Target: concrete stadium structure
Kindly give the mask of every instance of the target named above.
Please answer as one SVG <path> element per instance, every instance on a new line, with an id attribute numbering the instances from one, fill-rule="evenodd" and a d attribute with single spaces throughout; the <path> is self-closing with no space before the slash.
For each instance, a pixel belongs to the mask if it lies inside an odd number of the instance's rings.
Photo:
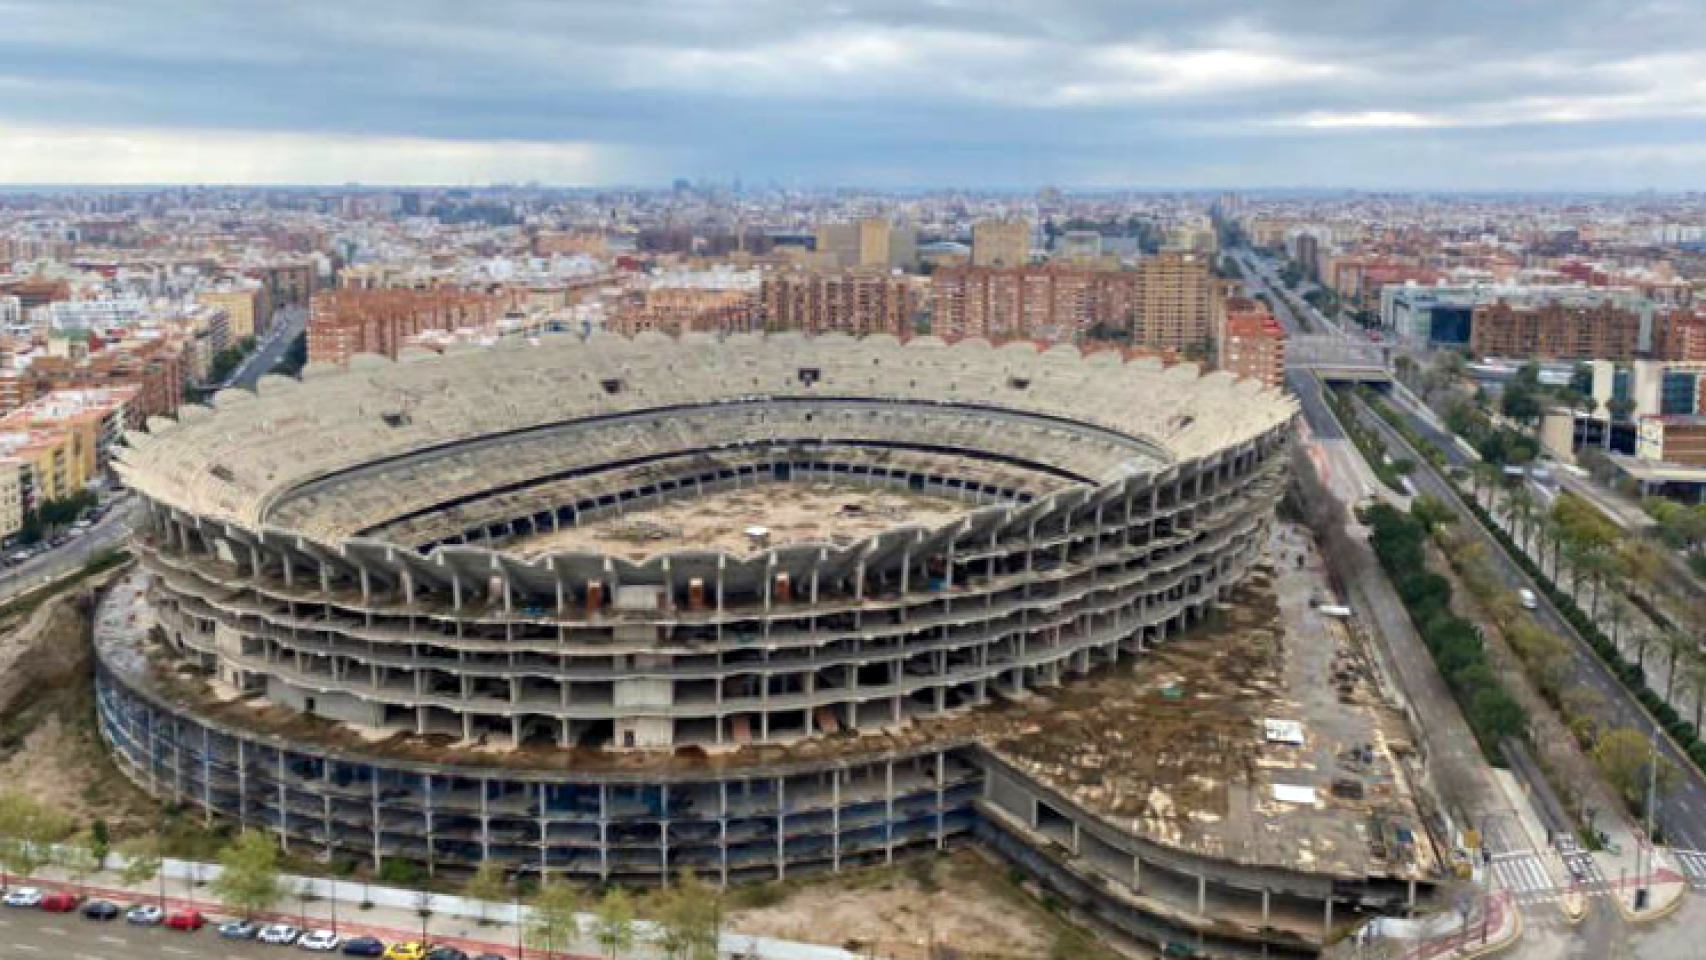
<path id="1" fill-rule="evenodd" d="M 1251 564 L 1284 486 L 1292 401 L 1250 382 L 1076 349 L 868 337 L 557 338 L 526 346 L 353 362 L 347 372 L 310 367 L 301 381 L 266 377 L 256 394 L 230 391 L 130 439 L 119 469 L 149 505 L 135 602 L 157 629 L 138 637 L 136 610 L 108 609 L 98 635 L 101 726 L 128 773 L 146 788 L 219 817 L 273 829 L 293 851 L 461 869 L 493 856 L 521 871 L 651 884 L 684 867 L 730 882 L 892 858 L 898 850 L 980 834 L 1008 854 L 1041 815 L 1018 774 L 978 742 L 974 720 L 991 701 L 1022 699 L 1160 644 L 1228 595 Z M 1126 932 L 1156 942 L 1185 932 L 1236 953 L 1274 948 L 1312 954 L 1331 932 L 1334 899 L 1379 906 L 1415 894 L 1397 876 L 1338 878 L 1279 864 L 1225 864 L 1129 835 L 1108 845 L 1131 863 L 1193 878 L 1204 917 L 1182 921 L 1114 902 Z M 696 527 L 661 529 L 647 518 L 684 500 L 712 519 L 733 494 L 833 489 L 871 497 L 839 507 L 869 525 L 871 509 L 902 516 L 927 497 L 934 521 L 849 536 L 827 515 L 806 539 L 778 538 L 743 514 L 732 547 Z M 1207 915 L 1209 890 L 1259 906 L 1263 922 L 1239 926 Z M 627 538 L 632 551 L 574 547 L 592 533 Z M 1301 904 L 1324 922 L 1289 926 L 1276 918 Z"/>

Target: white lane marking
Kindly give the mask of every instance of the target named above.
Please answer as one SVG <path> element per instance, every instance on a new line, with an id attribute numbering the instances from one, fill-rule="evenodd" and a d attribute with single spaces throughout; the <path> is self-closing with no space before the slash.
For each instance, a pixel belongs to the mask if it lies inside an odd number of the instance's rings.
<path id="1" fill-rule="evenodd" d="M 102 942 L 117 945 L 125 945 L 129 942 L 124 938 L 107 935 L 102 935 L 97 938 Z"/>
<path id="2" fill-rule="evenodd" d="M 43 927 L 39 929 L 45 933 L 61 936 L 67 935 L 67 931 L 65 929 L 57 927 Z"/>
<path id="3" fill-rule="evenodd" d="M 185 948 L 168 945 L 164 945 L 160 948 L 163 952 L 187 956 L 193 952 Z"/>
<path id="4" fill-rule="evenodd" d="M 96 955 L 80 953 L 75 955 L 75 960 L 105 960 L 105 958 Z"/>
<path id="5" fill-rule="evenodd" d="M 34 945 L 22 943 L 16 943 L 11 945 L 15 950 L 33 953 L 40 951 L 40 947 Z"/>

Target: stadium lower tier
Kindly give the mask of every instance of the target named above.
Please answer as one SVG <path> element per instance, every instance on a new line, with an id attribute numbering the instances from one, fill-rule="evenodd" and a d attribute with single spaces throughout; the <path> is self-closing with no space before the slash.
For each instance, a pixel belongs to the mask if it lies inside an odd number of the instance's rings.
<path id="1" fill-rule="evenodd" d="M 382 870 L 387 862 L 402 860 L 441 878 L 460 879 L 489 857 L 516 875 L 654 887 L 684 869 L 726 885 L 893 863 L 897 856 L 928 854 L 973 841 L 1011 861 L 1055 895 L 1118 935 L 1159 947 L 1179 942 L 1218 956 L 1312 957 L 1349 921 L 1367 912 L 1402 912 L 1418 895 L 1418 886 L 1371 878 L 1338 878 L 1203 857 L 1119 831 L 977 742 L 956 741 L 826 760 L 721 768 L 685 763 L 672 770 L 555 772 L 429 764 L 335 750 L 244 729 L 198 714 L 137 682 L 137 667 L 107 646 L 99 660 L 96 679 L 98 726 L 123 774 L 151 795 L 216 825 L 267 831 L 295 856 Z"/>

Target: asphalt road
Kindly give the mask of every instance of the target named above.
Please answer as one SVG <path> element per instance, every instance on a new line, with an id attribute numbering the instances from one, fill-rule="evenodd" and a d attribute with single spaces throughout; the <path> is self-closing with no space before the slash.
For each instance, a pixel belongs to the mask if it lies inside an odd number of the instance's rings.
<path id="1" fill-rule="evenodd" d="M 1542 628 L 1567 639 L 1573 677 L 1601 697 L 1600 720 L 1609 725 L 1649 731 L 1655 726 L 1637 701 L 1498 543 L 1474 517 L 1426 459 L 1413 450 L 1396 431 L 1358 402 L 1363 421 L 1381 434 L 1390 449 L 1409 450 L 1417 465 L 1409 480 L 1421 491 L 1446 503 L 1459 517 L 1462 528 L 1473 532 L 1479 538 L 1501 584 L 1513 594 L 1522 587 L 1534 590 L 1540 602 L 1533 614 Z M 1661 755 L 1679 770 L 1670 787 L 1660 791 L 1658 822 L 1670 847 L 1695 850 L 1706 848 L 1706 777 L 1662 735 L 1657 741 Z M 1426 436 L 1438 431 L 1399 404 L 1389 405 Z M 1448 446 L 1448 457 L 1462 456 Z"/>
<path id="2" fill-rule="evenodd" d="M 121 545 L 128 539 L 134 528 L 134 518 L 138 510 L 134 496 L 127 495 L 114 505 L 104 517 L 81 537 L 62 546 L 38 555 L 18 566 L 9 568 L 0 574 L 0 601 L 8 600 L 17 595 L 42 586 L 87 564 L 94 555 L 105 549 Z"/>
<path id="3" fill-rule="evenodd" d="M 183 932 L 133 925 L 121 919 L 105 922 L 86 920 L 79 914 L 55 914 L 29 908 L 0 908 L 0 957 L 33 960 L 114 960 L 212 958 L 219 960 L 256 960 L 296 956 L 312 956 L 309 952 L 217 937 L 210 927 L 198 932 Z"/>
<path id="4" fill-rule="evenodd" d="M 283 312 L 272 333 L 258 343 L 256 350 L 247 357 L 228 381 L 227 386 L 254 389 L 259 378 L 272 370 L 279 363 L 292 340 L 303 331 L 308 318 L 308 310 L 300 308 L 291 308 Z"/>

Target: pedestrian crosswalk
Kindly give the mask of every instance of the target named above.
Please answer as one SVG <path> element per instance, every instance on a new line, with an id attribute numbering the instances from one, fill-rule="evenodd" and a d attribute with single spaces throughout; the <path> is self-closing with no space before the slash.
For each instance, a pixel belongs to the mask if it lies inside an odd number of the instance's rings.
<path id="1" fill-rule="evenodd" d="M 1691 886 L 1697 889 L 1706 889 L 1706 851 L 1684 850 L 1673 850 L 1669 851 L 1688 880 Z"/>
<path id="2" fill-rule="evenodd" d="M 1524 852 L 1495 855 L 1491 864 L 1491 870 L 1497 887 L 1512 892 L 1520 902 L 1525 902 L 1524 898 L 1540 894 L 1554 893 L 1555 885 L 1543 862 L 1532 851 Z"/>
<path id="3" fill-rule="evenodd" d="M 1555 903 L 1573 889 L 1590 899 L 1609 895 L 1611 888 L 1597 862 L 1587 851 L 1574 850 L 1560 854 L 1569 877 L 1561 886 L 1540 855 L 1531 850 L 1494 855 L 1490 866 L 1495 887 L 1511 892 L 1513 901 L 1520 905 Z M 1706 867 L 1706 856 L 1701 863 Z"/>

